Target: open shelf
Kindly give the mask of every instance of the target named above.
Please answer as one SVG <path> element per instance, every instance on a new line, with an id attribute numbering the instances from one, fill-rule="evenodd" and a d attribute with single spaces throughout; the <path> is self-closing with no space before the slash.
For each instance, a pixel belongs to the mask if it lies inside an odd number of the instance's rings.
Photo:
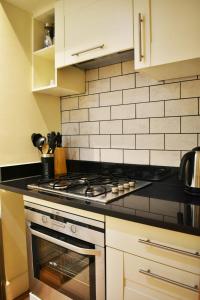
<path id="1" fill-rule="evenodd" d="M 52 60 L 54 60 L 55 54 L 55 46 L 54 45 L 44 48 L 38 50 L 33 52 L 34 57 L 35 56 L 39 56 L 45 59 Z"/>
<path id="2" fill-rule="evenodd" d="M 55 10 L 56 9 L 52 8 L 48 11 L 47 11 L 40 15 L 34 16 L 32 24 L 33 26 L 33 35 L 32 70 L 32 91 L 34 92 L 47 94 L 57 96 L 63 96 L 82 93 L 85 91 L 85 73 L 84 71 L 72 66 L 59 69 L 55 69 L 55 46 L 44 47 L 44 42 L 45 32 L 44 28 L 46 23 L 53 24 L 55 23 Z"/>

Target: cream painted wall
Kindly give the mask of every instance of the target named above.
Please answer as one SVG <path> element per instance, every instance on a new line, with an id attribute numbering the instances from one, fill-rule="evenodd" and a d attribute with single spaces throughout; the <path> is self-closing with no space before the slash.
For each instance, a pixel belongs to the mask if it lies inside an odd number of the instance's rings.
<path id="1" fill-rule="evenodd" d="M 31 91 L 31 52 L 32 48 L 31 43 L 31 15 L 28 13 L 0 0 L 0 166 L 13 164 L 33 162 L 40 160 L 39 152 L 32 145 L 30 137 L 33 132 L 40 132 L 44 134 L 51 130 L 60 130 L 60 102 L 59 98 L 46 95 L 33 94 Z"/>

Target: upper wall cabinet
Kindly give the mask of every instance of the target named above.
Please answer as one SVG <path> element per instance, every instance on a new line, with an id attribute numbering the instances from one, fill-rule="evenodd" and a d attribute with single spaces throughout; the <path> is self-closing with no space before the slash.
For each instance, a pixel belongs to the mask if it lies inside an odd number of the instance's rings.
<path id="1" fill-rule="evenodd" d="M 200 40 L 199 36 L 200 20 L 200 1 L 198 0 L 142 0 L 134 0 L 134 35 L 135 57 L 135 66 L 136 70 L 142 70 L 150 74 L 157 79 L 169 79 L 200 74 Z"/>
<path id="2" fill-rule="evenodd" d="M 58 70 L 55 65 L 55 60 L 59 52 L 60 42 L 59 37 L 57 40 L 57 35 L 59 31 L 58 28 L 60 28 L 60 21 L 57 15 L 57 6 L 55 10 L 53 6 L 53 8 L 33 17 L 33 44 L 32 67 L 32 90 L 33 92 L 49 94 L 49 95 L 62 96 L 73 94 L 77 94 L 85 92 L 85 75 L 84 71 L 72 66 L 63 68 Z M 45 28 L 45 23 L 51 24 L 55 24 L 55 44 L 51 45 L 47 47 L 44 46 Z M 63 41 L 64 44 L 64 38 Z"/>
<path id="3" fill-rule="evenodd" d="M 60 26 L 59 37 L 59 47 L 56 59 L 56 65 L 59 67 L 63 65 L 69 65 L 85 61 L 99 57 L 133 48 L 133 5 L 132 0 L 62 0 L 57 3 L 58 10 L 60 10 L 59 17 Z M 62 37 L 64 34 L 64 41 L 62 41 Z M 64 56 L 61 50 L 64 49 Z"/>

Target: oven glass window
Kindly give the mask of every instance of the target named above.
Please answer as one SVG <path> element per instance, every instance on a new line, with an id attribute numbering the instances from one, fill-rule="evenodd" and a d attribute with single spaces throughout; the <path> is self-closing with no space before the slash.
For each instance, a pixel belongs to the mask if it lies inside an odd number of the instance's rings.
<path id="1" fill-rule="evenodd" d="M 95 260 L 94 256 L 89 256 L 80 254 L 57 245 L 44 239 L 32 235 L 33 264 L 34 270 L 34 275 L 36 278 L 62 293 L 75 300 L 96 300 L 95 291 Z M 78 247 L 86 248 L 83 241 L 78 240 Z M 73 244 L 77 240 L 73 238 Z M 88 243 L 86 243 L 87 247 L 88 249 Z"/>

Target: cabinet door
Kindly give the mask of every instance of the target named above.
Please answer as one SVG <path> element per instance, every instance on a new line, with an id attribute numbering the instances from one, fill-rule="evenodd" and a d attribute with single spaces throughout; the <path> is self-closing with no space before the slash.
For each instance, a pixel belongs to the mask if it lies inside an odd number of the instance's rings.
<path id="1" fill-rule="evenodd" d="M 139 69 L 151 66 L 150 65 L 150 0 L 134 0 L 134 37 L 135 69 Z"/>
<path id="2" fill-rule="evenodd" d="M 64 0 L 65 8 L 64 7 L 65 19 L 65 66 L 79 62 L 88 60 L 109 54 L 133 48 L 133 7 L 132 0 Z"/>
<path id="3" fill-rule="evenodd" d="M 65 62 L 64 45 L 64 23 L 65 25 L 64 18 L 64 2 L 62 1 L 57 1 L 55 4 L 55 67 L 58 68 L 64 66 Z"/>
<path id="4" fill-rule="evenodd" d="M 159 65 L 192 59 L 200 57 L 200 40 L 199 36 L 200 20 L 200 0 L 167 0 L 169 1 L 161 0 L 151 0 L 151 29 L 152 33 L 151 48 L 151 66 Z"/>
<path id="5" fill-rule="evenodd" d="M 111 300 L 122 300 L 124 299 L 123 295 L 124 291 L 123 268 L 123 252 L 112 248 L 107 247 L 106 250 L 106 299 Z"/>

